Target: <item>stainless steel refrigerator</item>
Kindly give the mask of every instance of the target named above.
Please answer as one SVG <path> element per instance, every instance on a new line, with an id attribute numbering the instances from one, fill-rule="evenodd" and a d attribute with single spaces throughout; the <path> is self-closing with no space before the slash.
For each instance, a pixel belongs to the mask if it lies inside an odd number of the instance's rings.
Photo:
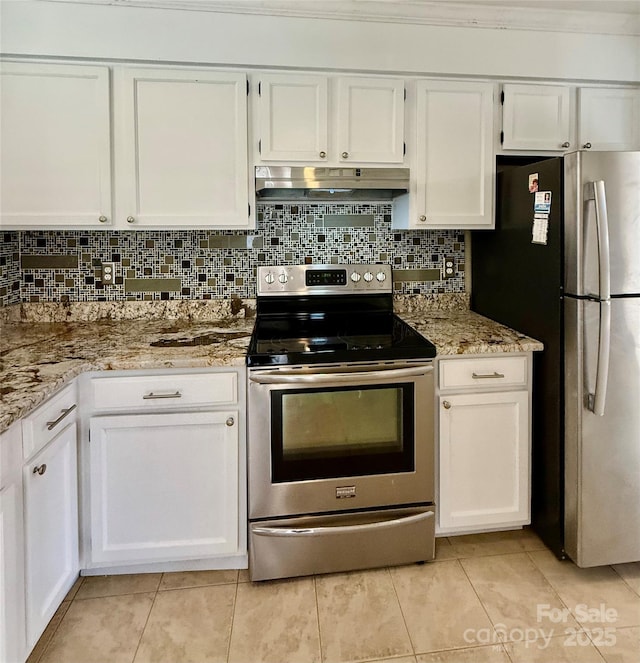
<path id="1" fill-rule="evenodd" d="M 558 557 L 568 556 L 583 567 L 640 560 L 640 152 L 579 152 L 544 160 L 499 158 L 496 205 L 496 230 L 471 233 L 472 309 L 544 342 L 544 352 L 534 353 L 532 425 L 532 526 Z"/>

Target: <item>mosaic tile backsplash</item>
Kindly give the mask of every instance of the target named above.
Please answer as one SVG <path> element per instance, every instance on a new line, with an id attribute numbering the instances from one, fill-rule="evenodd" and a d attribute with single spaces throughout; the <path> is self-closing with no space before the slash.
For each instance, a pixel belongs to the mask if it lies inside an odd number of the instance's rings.
<path id="1" fill-rule="evenodd" d="M 255 297 L 255 267 L 262 265 L 313 263 L 388 263 L 394 267 L 394 290 L 402 294 L 464 293 L 464 233 L 442 230 L 393 231 L 391 227 L 391 204 L 259 204 L 256 229 L 249 231 L 175 230 L 169 231 L 28 231 L 3 233 L 0 249 L 0 306 L 21 302 L 186 299 L 209 299 L 225 297 Z M 115 262 L 116 284 L 102 284 L 102 261 Z M 443 261 L 445 256 L 454 258 L 454 274 L 443 280 Z"/>

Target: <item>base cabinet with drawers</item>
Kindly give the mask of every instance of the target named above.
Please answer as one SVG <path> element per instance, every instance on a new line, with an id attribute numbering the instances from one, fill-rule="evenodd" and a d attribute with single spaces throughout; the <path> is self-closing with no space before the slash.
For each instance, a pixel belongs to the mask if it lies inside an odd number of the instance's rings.
<path id="1" fill-rule="evenodd" d="M 244 382 L 235 369 L 218 372 L 103 376 L 95 374 L 87 379 L 86 393 L 89 399 L 87 472 L 85 508 L 89 541 L 83 566 L 88 574 L 126 571 L 152 564 L 174 564 L 182 560 L 209 560 L 207 568 L 216 568 L 214 560 L 227 559 L 223 566 L 246 567 L 246 534 L 240 524 L 246 509 L 244 495 L 244 446 L 241 442 L 244 430 Z M 154 567 L 169 570 L 175 567 Z"/>
<path id="2" fill-rule="evenodd" d="M 438 534 L 449 534 L 519 527 L 530 522 L 530 369 L 530 362 L 527 355 L 440 359 L 437 404 L 439 423 L 438 476 L 439 480 L 438 509 Z"/>

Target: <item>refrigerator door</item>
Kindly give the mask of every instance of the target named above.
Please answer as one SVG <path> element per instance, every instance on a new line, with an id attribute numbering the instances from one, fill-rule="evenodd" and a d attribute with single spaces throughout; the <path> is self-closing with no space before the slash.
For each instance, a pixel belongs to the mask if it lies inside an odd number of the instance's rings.
<path id="1" fill-rule="evenodd" d="M 586 567 L 640 560 L 640 297 L 618 298 L 606 303 L 566 297 L 565 302 L 565 541 L 566 551 L 578 566 Z M 603 371 L 608 373 L 608 383 L 602 405 L 602 415 L 593 412 L 599 374 Z M 610 315 L 610 341 L 607 354 L 602 347 L 607 341 L 601 321 L 607 322 L 608 311 Z"/>
<path id="2" fill-rule="evenodd" d="M 565 293 L 606 299 L 605 280 L 609 280 L 611 295 L 640 294 L 640 152 L 576 152 L 565 156 L 565 196 Z M 607 257 L 610 266 L 607 270 Z"/>

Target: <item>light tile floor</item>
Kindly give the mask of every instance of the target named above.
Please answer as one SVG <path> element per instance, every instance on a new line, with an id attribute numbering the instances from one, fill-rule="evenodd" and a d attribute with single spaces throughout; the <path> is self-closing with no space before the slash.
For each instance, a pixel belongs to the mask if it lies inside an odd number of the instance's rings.
<path id="1" fill-rule="evenodd" d="M 80 578 L 61 606 L 29 658 L 29 663 L 331 663 L 358 661 L 406 663 L 640 663 L 640 563 L 581 570 L 570 562 L 559 562 L 529 530 L 437 539 L 437 559 L 433 563 L 251 584 L 246 571 L 221 571 Z"/>

